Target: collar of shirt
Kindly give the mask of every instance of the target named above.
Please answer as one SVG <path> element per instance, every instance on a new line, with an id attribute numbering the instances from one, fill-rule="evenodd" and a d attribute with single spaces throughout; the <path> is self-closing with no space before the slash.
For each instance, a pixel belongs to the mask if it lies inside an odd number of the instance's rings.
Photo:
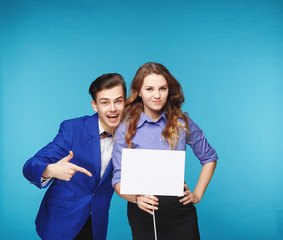
<path id="1" fill-rule="evenodd" d="M 102 126 L 100 122 L 101 121 L 98 121 L 99 129 L 99 135 L 103 133 L 105 131 Z"/>
<path id="2" fill-rule="evenodd" d="M 166 127 L 165 126 L 167 122 L 167 119 L 164 112 L 162 112 L 162 114 L 160 116 L 157 121 L 153 121 L 146 113 L 142 112 L 139 119 L 137 126 L 137 128 L 139 128 L 146 122 L 158 124 L 160 126 Z"/>

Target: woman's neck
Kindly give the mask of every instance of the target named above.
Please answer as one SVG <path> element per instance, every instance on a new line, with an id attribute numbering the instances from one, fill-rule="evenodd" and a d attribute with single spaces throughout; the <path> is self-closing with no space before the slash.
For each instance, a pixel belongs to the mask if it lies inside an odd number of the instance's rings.
<path id="1" fill-rule="evenodd" d="M 152 112 L 144 111 L 145 114 L 151 119 L 155 122 L 159 119 L 163 111 L 157 112 Z"/>

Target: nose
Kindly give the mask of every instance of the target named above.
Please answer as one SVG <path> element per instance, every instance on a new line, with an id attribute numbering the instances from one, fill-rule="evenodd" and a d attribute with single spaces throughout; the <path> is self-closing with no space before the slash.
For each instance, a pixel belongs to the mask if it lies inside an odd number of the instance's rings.
<path id="1" fill-rule="evenodd" d="M 161 95 L 160 94 L 159 90 L 156 90 L 154 93 L 154 98 L 160 98 Z"/>
<path id="2" fill-rule="evenodd" d="M 113 101 L 110 105 L 110 111 L 115 111 L 116 109 L 115 103 Z"/>

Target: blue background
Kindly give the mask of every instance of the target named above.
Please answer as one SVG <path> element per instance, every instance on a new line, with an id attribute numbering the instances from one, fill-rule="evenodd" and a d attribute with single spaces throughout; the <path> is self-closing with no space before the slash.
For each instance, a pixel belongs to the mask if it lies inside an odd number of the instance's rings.
<path id="1" fill-rule="evenodd" d="M 0 239 L 37 239 L 34 222 L 39 205 L 45 191 L 38 189 L 25 180 L 22 174 L 23 163 L 55 137 L 61 120 L 93 114 L 88 93 L 89 84 L 99 75 L 109 72 L 121 73 L 129 85 L 138 67 L 149 61 L 161 62 L 182 84 L 186 99 L 183 108 L 204 131 L 211 144 L 218 152 L 219 160 L 215 174 L 202 201 L 197 206 L 202 239 L 283 239 L 283 198 L 282 183 L 283 129 L 282 125 L 283 79 L 283 2 L 279 0 L 265 0 L 199 1 L 193 0 L 171 1 L 162 0 L 122 1 L 61 0 L 57 1 L 1 1 L 0 14 L 1 33 L 0 42 L 1 113 L 0 186 L 1 225 Z M 130 239 L 131 235 L 126 216 L 126 202 L 114 195 L 111 206 L 108 239 Z M 201 167 L 189 148 L 187 150 L 186 179 L 190 188 L 194 189 Z"/>

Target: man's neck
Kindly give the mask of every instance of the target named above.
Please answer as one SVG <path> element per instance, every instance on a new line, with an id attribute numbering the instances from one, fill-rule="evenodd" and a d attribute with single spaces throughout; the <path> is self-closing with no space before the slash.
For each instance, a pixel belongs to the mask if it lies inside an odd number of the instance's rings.
<path id="1" fill-rule="evenodd" d="M 102 123 L 100 121 L 98 117 L 99 123 L 99 129 L 101 129 L 101 128 L 109 134 L 112 134 L 114 129 L 110 127 L 106 126 Z"/>

